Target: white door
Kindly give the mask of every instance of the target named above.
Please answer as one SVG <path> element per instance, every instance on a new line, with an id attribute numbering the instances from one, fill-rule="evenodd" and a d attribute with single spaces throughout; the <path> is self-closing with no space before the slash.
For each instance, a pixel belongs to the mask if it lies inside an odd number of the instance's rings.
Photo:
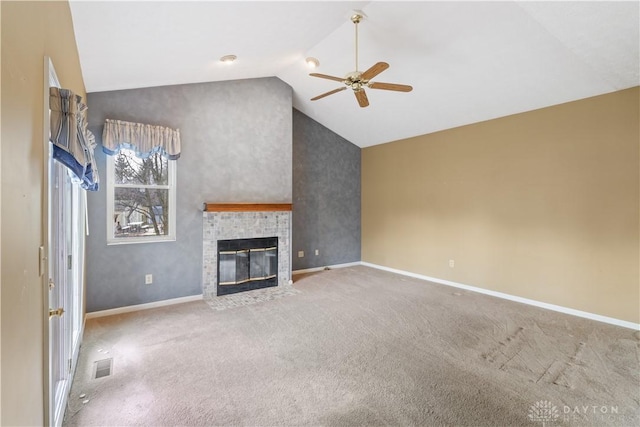
<path id="1" fill-rule="evenodd" d="M 49 370 L 51 425 L 61 425 L 65 403 L 71 381 L 70 376 L 71 368 L 69 364 L 70 356 L 70 319 L 69 288 L 71 276 L 68 261 L 70 256 L 71 222 L 68 213 L 69 202 L 68 179 L 65 168 L 52 159 L 51 178 L 51 212 L 49 252 L 49 314 Z"/>
<path id="2" fill-rule="evenodd" d="M 46 138 L 45 145 L 48 155 L 45 161 L 46 173 L 45 181 L 47 200 L 47 241 L 45 245 L 47 256 L 46 275 L 47 283 L 45 288 L 47 293 L 48 309 L 46 313 L 48 338 L 47 371 L 45 379 L 48 385 L 45 403 L 48 425 L 61 426 L 77 359 L 82 331 L 82 302 L 84 254 L 84 239 L 86 207 L 84 191 L 71 181 L 67 168 L 53 159 L 51 145 L 49 141 L 48 102 L 48 86 L 59 86 L 55 72 L 49 59 L 45 58 L 45 73 L 48 77 L 49 83 L 45 94 L 47 110 L 45 117 Z"/>

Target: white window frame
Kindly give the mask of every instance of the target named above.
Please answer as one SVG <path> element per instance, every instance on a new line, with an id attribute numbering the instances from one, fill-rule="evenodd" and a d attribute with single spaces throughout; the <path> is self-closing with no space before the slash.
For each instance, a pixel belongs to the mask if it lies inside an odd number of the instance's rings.
<path id="1" fill-rule="evenodd" d="M 173 160 L 168 160 L 168 185 L 137 185 L 115 184 L 115 164 L 114 160 L 116 156 L 107 155 L 106 168 L 106 176 L 107 180 L 106 184 L 107 210 L 107 245 L 135 244 L 140 243 L 165 242 L 176 241 L 176 189 L 177 161 Z M 169 231 L 167 235 L 143 237 L 114 237 L 114 199 L 116 187 L 132 187 L 139 188 L 168 189 Z"/>

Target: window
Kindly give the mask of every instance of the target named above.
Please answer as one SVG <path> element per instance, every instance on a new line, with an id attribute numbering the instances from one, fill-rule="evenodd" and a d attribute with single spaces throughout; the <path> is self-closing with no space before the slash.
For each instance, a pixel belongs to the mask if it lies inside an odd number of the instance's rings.
<path id="1" fill-rule="evenodd" d="M 154 153 L 143 159 L 136 156 L 134 150 L 120 149 L 116 155 L 107 157 L 107 244 L 113 244 L 164 241 L 172 241 L 176 240 L 175 219 L 175 205 L 176 161 L 167 159 L 159 153 Z"/>

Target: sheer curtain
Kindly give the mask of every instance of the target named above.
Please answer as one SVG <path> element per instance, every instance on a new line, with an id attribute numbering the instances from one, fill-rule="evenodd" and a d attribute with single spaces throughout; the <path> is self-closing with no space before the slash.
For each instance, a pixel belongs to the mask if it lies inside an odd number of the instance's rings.
<path id="1" fill-rule="evenodd" d="M 105 122 L 103 133 L 103 151 L 110 155 L 116 155 L 121 148 L 133 149 L 138 157 L 145 158 L 155 153 L 159 153 L 171 160 L 175 160 L 180 157 L 181 147 L 180 134 L 179 130 L 161 126 L 107 119 Z"/>

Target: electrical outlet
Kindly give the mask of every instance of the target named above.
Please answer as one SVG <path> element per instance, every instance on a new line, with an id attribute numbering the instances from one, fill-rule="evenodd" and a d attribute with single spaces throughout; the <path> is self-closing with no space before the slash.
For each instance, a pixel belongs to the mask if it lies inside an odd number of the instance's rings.
<path id="1" fill-rule="evenodd" d="M 298 257 L 300 258 L 304 257 L 304 251 L 298 251 Z"/>
<path id="2" fill-rule="evenodd" d="M 145 284 L 151 284 L 153 283 L 153 279 L 152 274 L 146 274 L 145 277 Z"/>
<path id="3" fill-rule="evenodd" d="M 455 264 L 455 260 L 451 259 L 449 261 L 449 267 L 454 268 Z"/>
<path id="4" fill-rule="evenodd" d="M 319 255 L 319 251 L 317 248 L 315 251 L 315 255 L 318 256 Z"/>

